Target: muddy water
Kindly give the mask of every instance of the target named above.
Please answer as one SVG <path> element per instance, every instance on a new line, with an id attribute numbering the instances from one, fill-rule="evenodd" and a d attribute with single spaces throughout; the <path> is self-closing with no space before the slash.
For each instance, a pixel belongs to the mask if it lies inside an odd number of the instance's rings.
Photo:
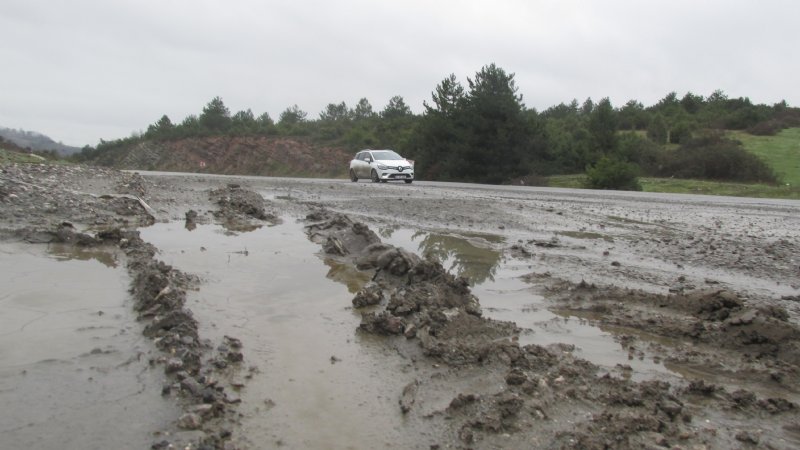
<path id="1" fill-rule="evenodd" d="M 150 369 L 147 362 L 151 351 L 150 343 L 142 338 L 140 326 L 136 322 L 126 293 L 129 280 L 124 269 L 118 266 L 116 253 L 95 250 L 75 251 L 65 246 L 25 246 L 0 242 L 0 369 L 0 448 L 73 449 L 150 448 L 154 432 L 178 417 L 174 406 L 160 397 L 161 371 Z"/>
<path id="2" fill-rule="evenodd" d="M 636 380 L 658 378 L 678 378 L 681 374 L 668 368 L 664 364 L 644 355 L 630 355 L 616 340 L 617 334 L 601 328 L 589 317 L 579 317 L 573 314 L 556 312 L 548 310 L 542 297 L 534 292 L 530 284 L 519 278 L 530 272 L 531 267 L 528 262 L 504 257 L 500 251 L 492 247 L 503 242 L 502 236 L 486 234 L 433 233 L 399 228 L 378 230 L 383 240 L 418 253 L 431 255 L 438 259 L 452 274 L 467 277 L 471 281 L 473 293 L 479 298 L 486 316 L 499 320 L 511 321 L 528 331 L 519 337 L 522 345 L 532 344 L 545 345 L 561 343 L 575 346 L 575 354 L 610 371 L 625 367 L 622 375 Z"/>
<path id="3" fill-rule="evenodd" d="M 246 382 L 240 393 L 241 428 L 233 434 L 250 448 L 269 448 L 279 446 L 290 448 L 426 448 L 430 445 L 419 431 L 404 423 L 398 405 L 399 387 L 415 379 L 407 362 L 370 337 L 355 333 L 361 316 L 351 308 L 352 293 L 369 280 L 362 274 L 316 256 L 321 248 L 306 238 L 301 225 L 286 217 L 282 225 L 235 233 L 215 225 L 200 225 L 190 232 L 180 223 L 157 224 L 142 231 L 142 238 L 160 248 L 159 258 L 183 271 L 200 276 L 204 282 L 198 291 L 189 294 L 188 305 L 201 325 L 200 335 L 217 340 L 226 334 L 242 339 L 246 365 L 237 376 Z"/>

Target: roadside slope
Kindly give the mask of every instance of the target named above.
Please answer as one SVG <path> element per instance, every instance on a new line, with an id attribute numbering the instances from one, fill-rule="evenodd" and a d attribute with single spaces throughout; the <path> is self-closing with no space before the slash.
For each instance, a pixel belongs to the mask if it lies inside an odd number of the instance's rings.
<path id="1" fill-rule="evenodd" d="M 343 177 L 346 173 L 347 164 L 351 157 L 351 152 L 343 148 L 317 145 L 305 137 L 267 137 L 263 136 L 241 137 L 214 136 L 165 141 L 145 141 L 111 149 L 97 155 L 92 162 L 101 165 L 120 169 L 189 172 L 247 175 L 317 177 Z"/>

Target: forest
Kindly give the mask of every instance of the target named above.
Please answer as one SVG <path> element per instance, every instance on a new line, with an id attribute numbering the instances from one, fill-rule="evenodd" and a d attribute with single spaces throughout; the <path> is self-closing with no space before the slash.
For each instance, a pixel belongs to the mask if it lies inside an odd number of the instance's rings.
<path id="1" fill-rule="evenodd" d="M 688 92 L 683 95 L 670 91 L 654 105 L 646 106 L 634 99 L 617 107 L 607 98 L 561 103 L 541 111 L 526 107 L 512 74 L 491 63 L 462 82 L 452 73 L 435 86 L 421 114 L 414 114 L 401 95 L 395 96 L 378 112 L 365 97 L 352 107 L 343 102 L 330 104 L 314 118 L 295 104 L 286 108 L 275 121 L 267 112 L 257 116 L 250 110 L 231 113 L 219 96 L 209 101 L 198 115 L 191 115 L 176 123 L 165 114 L 142 132 L 123 139 L 102 142 L 95 147 L 85 147 L 75 158 L 89 161 L 102 152 L 147 140 L 163 141 L 206 136 L 303 136 L 320 145 L 339 146 L 354 151 L 366 148 L 392 148 L 416 162 L 418 179 L 488 183 L 536 184 L 537 176 L 586 173 L 587 187 L 639 190 L 637 176 L 647 176 L 772 183 L 780 181 L 771 168 L 726 132 L 738 129 L 754 135 L 772 135 L 784 129 L 800 126 L 800 108 L 791 107 L 784 101 L 773 105 L 753 104 L 748 97 L 730 98 L 719 89 L 706 96 Z"/>

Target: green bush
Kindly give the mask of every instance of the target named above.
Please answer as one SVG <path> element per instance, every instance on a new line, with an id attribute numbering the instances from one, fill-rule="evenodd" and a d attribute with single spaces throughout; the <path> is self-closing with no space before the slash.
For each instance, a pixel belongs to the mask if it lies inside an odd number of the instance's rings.
<path id="1" fill-rule="evenodd" d="M 760 159 L 755 155 L 745 150 L 739 141 L 732 140 L 715 133 L 691 140 L 676 150 L 665 154 L 665 158 L 659 175 L 665 177 L 688 178 L 748 182 L 777 182 L 777 178 L 774 172 Z"/>
<path id="2" fill-rule="evenodd" d="M 629 163 L 617 158 L 603 157 L 593 166 L 587 167 L 586 172 L 587 177 L 586 182 L 586 187 L 594 189 L 625 190 L 630 190 L 641 191 L 642 189 L 638 179 L 638 168 L 635 164 Z"/>
<path id="3" fill-rule="evenodd" d="M 682 144 L 687 142 L 691 140 L 692 136 L 692 127 L 687 121 L 683 121 L 678 123 L 672 128 L 669 138 L 669 142 L 675 144 Z"/>
<path id="4" fill-rule="evenodd" d="M 619 140 L 619 146 L 617 151 L 612 154 L 618 159 L 632 163 L 638 166 L 642 174 L 653 174 L 657 172 L 662 163 L 664 151 L 660 145 L 636 133 L 621 133 Z"/>

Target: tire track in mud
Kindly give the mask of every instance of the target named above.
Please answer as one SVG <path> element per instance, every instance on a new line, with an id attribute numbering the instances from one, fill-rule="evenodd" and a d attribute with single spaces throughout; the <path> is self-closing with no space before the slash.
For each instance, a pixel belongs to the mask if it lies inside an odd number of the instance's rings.
<path id="1" fill-rule="evenodd" d="M 574 357 L 568 345 L 520 346 L 514 339 L 516 330 L 512 325 L 487 322 L 477 311 L 467 312 L 469 290 L 459 288 L 459 282 L 438 276 L 438 270 L 419 258 L 387 248 L 362 260 L 345 245 L 331 244 L 328 255 L 354 268 L 361 261 L 382 292 L 367 290 L 357 295 L 369 304 L 377 296 L 378 304 L 365 307 L 363 332 L 374 334 L 411 364 L 417 381 L 401 386 L 387 386 L 410 425 L 420 424 L 432 446 L 466 448 L 518 447 L 587 448 L 640 448 L 668 446 L 682 448 L 794 448 L 800 445 L 800 424 L 797 405 L 788 399 L 697 379 L 673 385 L 659 381 L 631 382 Z M 140 206 L 125 199 L 88 198 L 82 210 L 69 205 L 79 201 L 53 187 L 54 192 L 12 191 L 16 198 L 4 198 L 2 217 L 15 228 L 27 220 L 32 224 L 59 223 L 72 218 L 110 230 L 93 236 L 53 227 L 19 233 L 32 243 L 66 238 L 74 246 L 91 245 L 98 240 L 142 253 L 141 267 L 128 269 L 152 274 L 152 283 L 144 282 L 147 301 L 180 303 L 181 295 L 162 291 L 167 287 L 178 292 L 194 281 L 158 261 L 125 230 L 115 237 L 114 226 L 137 226 Z M 707 366 L 724 361 L 685 335 L 697 320 L 704 321 L 700 339 L 724 327 L 734 329 L 763 320 L 780 320 L 781 312 L 753 312 L 754 299 L 745 299 L 743 307 L 732 306 L 729 317 L 719 320 L 699 319 L 691 308 L 677 309 L 675 321 L 659 320 L 666 308 L 644 303 L 666 298 L 648 293 L 636 294 L 624 290 L 615 295 L 602 285 L 589 292 L 578 284 L 553 279 L 556 293 L 574 292 L 575 296 L 551 297 L 554 304 L 577 312 L 594 310 L 593 317 L 613 325 L 663 333 L 688 344 L 678 352 L 664 349 L 665 358 L 711 358 Z M 191 328 L 167 327 L 165 308 L 142 320 L 149 325 L 158 320 L 152 336 L 169 350 L 153 360 L 153 366 L 167 368 L 173 349 L 189 356 L 183 364 L 193 366 L 192 347 L 184 348 L 181 333 L 192 338 Z M 201 379 L 205 369 L 199 369 L 197 375 L 179 380 L 178 372 L 170 372 L 169 395 L 186 404 L 185 413 L 205 414 L 205 406 L 193 412 L 191 406 L 206 403 L 191 392 L 228 387 L 214 375 Z M 747 354 L 735 348 L 727 350 L 731 359 L 744 358 L 756 368 L 762 385 L 789 383 L 796 378 L 792 362 L 778 362 L 770 352 Z M 225 448 L 228 433 L 237 431 L 236 421 L 204 420 L 199 429 L 158 441 L 157 445 L 188 443 Z M 195 344 L 202 355 L 200 362 L 223 376 L 240 364 L 226 360 L 228 352 L 237 353 L 235 339 L 225 345 L 226 353 L 214 353 L 212 345 L 199 338 Z M 403 206 L 423 218 L 431 208 L 436 209 L 433 221 L 439 227 L 448 221 L 447 200 L 435 202 L 412 197 Z M 777 253 L 758 256 L 759 274 L 768 272 L 772 261 L 790 261 L 791 243 L 777 247 Z M 553 233 L 539 230 L 540 222 L 507 227 L 506 235 L 548 237 Z M 362 195 L 341 208 L 366 214 L 383 211 Z M 309 199 L 328 198 L 332 183 L 324 182 L 307 187 L 304 181 L 292 181 L 308 191 Z M 125 181 L 133 195 L 146 196 L 139 188 L 147 185 L 126 174 Z M 37 177 L 15 167 L 7 176 L 33 181 Z M 356 231 L 346 226 L 322 231 L 320 243 L 327 244 L 326 233 Z M 665 247 L 645 246 L 625 254 L 660 252 Z M 460 212 L 453 226 L 468 229 L 467 216 Z M 501 214 L 486 222 L 495 228 L 507 222 Z M 768 236 L 757 236 L 745 249 L 770 241 Z M 321 215 L 309 218 L 309 224 L 323 223 L 333 217 Z M 783 230 L 779 224 L 763 224 L 766 234 Z M 675 258 L 687 256 L 686 250 L 676 248 L 667 252 Z M 621 342 L 640 349 L 642 345 L 634 336 Z M 68 169 L 76 177 L 86 178 L 89 170 Z M 559 222 L 555 228 L 576 231 L 577 226 Z M 546 210 L 543 206 L 527 213 L 518 222 Z M 48 176 L 59 169 L 30 169 Z M 771 344 L 756 336 L 751 336 L 756 345 Z M 783 380 L 772 380 L 772 371 L 782 373 Z M 709 262 L 697 247 L 699 262 Z M 161 198 L 172 202 L 162 186 Z M 224 405 L 227 411 L 236 410 L 234 403 Z M 402 192 L 425 193 L 416 187 Z M 158 210 L 162 202 L 147 200 Z M 203 218 L 187 215 L 187 223 Z M 241 188 L 228 186 L 223 195 Z M 39 209 L 26 206 L 54 203 Z M 456 303 L 436 303 L 440 297 Z M 706 348 L 713 350 L 718 335 Z M 477 211 L 473 222 L 483 223 Z M 550 281 L 538 279 L 534 281 L 546 286 Z M 352 187 L 343 181 L 342 192 Z M 295 212 L 306 206 L 295 203 Z M 450 287 L 436 286 L 436 279 Z M 116 202 L 117 209 L 104 206 Z M 216 360 L 224 369 L 213 367 Z M 742 324 L 725 323 L 737 319 Z"/>
<path id="2" fill-rule="evenodd" d="M 466 282 L 450 275 L 438 264 L 382 242 L 367 226 L 343 216 L 321 210 L 308 215 L 306 229 L 310 239 L 320 244 L 325 255 L 374 273 L 372 281 L 354 296 L 353 306 L 364 309 L 360 331 L 385 336 L 386 343 L 413 360 L 420 377 L 404 387 L 396 387 L 399 408 L 406 415 L 437 430 L 434 447 L 445 446 L 480 448 L 539 446 L 551 448 L 640 448 L 653 446 L 723 448 L 744 445 L 757 445 L 772 448 L 791 448 L 798 444 L 797 425 L 800 412 L 796 404 L 781 397 L 759 398 L 755 393 L 742 389 L 729 392 L 725 387 L 698 380 L 680 386 L 657 380 L 634 382 L 623 377 L 617 378 L 586 361 L 574 357 L 567 345 L 519 345 L 516 338 L 520 330 L 512 323 L 483 318 L 477 299 L 471 294 Z M 739 345 L 727 346 L 742 353 L 755 352 L 755 357 L 769 359 L 784 368 L 786 376 L 797 375 L 795 350 L 782 357 L 777 344 L 798 346 L 798 330 L 778 307 L 767 310 L 747 308 L 734 294 L 719 290 L 706 294 L 686 295 L 671 302 L 711 323 L 700 331 L 696 321 L 685 329 L 661 328 L 663 335 L 679 338 L 706 335 L 706 341 L 723 343 L 738 335 Z M 609 290 L 598 290 L 598 296 L 609 304 L 633 298 L 657 302 L 664 297 L 622 290 L 612 297 Z M 580 297 L 590 288 L 563 283 L 556 291 L 573 293 L 568 297 L 603 313 L 602 303 Z M 716 333 L 715 320 L 730 319 L 728 325 L 745 327 L 762 322 L 761 331 Z M 650 325 L 653 317 L 644 317 L 641 327 L 656 333 Z M 494 381 L 487 386 L 473 383 L 475 376 Z M 767 333 L 779 324 L 785 332 Z M 626 325 L 624 311 L 616 316 Z M 744 351 L 740 345 L 755 344 Z M 443 372 L 437 369 L 441 364 L 448 368 Z"/>

